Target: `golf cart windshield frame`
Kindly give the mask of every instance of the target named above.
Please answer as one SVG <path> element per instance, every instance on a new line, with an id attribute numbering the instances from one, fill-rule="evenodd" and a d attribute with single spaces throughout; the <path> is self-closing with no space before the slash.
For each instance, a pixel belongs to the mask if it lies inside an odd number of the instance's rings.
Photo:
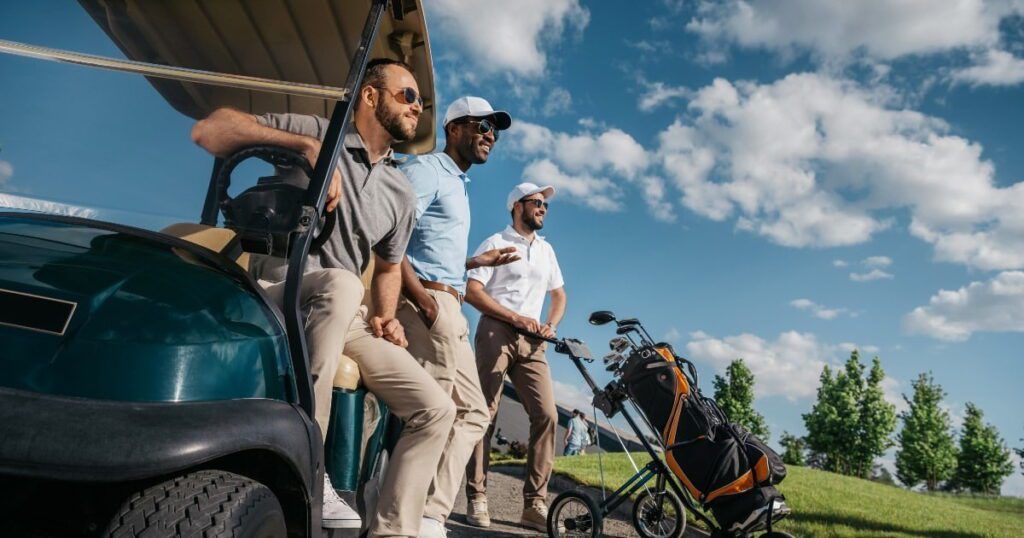
<path id="1" fill-rule="evenodd" d="M 372 0 L 360 40 L 351 63 L 345 86 L 348 91 L 345 98 L 334 107 L 315 167 L 305 196 L 304 205 L 316 208 L 319 216 L 323 214 L 330 177 L 337 164 L 344 137 L 351 124 L 349 120 L 353 109 L 353 99 L 358 93 L 369 60 L 370 46 L 375 40 L 388 4 L 389 0 Z M 299 404 L 310 417 L 315 416 L 312 381 L 307 359 L 308 353 L 299 300 L 302 279 L 304 274 L 314 227 L 310 227 L 307 231 L 300 234 L 289 255 L 287 276 L 286 277 L 283 310 L 298 392 Z M 400 2 L 395 2 L 394 18 L 402 18 Z M 214 175 L 218 173 L 219 161 L 215 166 Z"/>

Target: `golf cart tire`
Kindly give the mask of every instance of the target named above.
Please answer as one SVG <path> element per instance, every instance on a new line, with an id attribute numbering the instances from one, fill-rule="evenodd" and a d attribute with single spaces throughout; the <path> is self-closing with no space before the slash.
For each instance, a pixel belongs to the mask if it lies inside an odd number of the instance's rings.
<path id="1" fill-rule="evenodd" d="M 681 538 L 686 530 L 686 513 L 682 503 L 676 494 L 670 490 L 666 490 L 662 493 L 664 501 L 668 501 L 675 513 L 673 520 L 672 532 L 668 534 L 656 534 L 647 530 L 647 526 L 640 511 L 648 507 L 648 503 L 656 502 L 654 498 L 655 493 L 651 490 L 644 490 L 637 498 L 633 505 L 632 520 L 634 528 L 642 538 Z"/>
<path id="2" fill-rule="evenodd" d="M 285 518 L 281 505 L 271 490 L 258 482 L 229 472 L 214 470 L 203 470 L 169 480 L 134 494 L 122 504 L 103 536 L 113 538 L 141 536 L 152 537 L 231 537 L 276 538 L 286 536 Z"/>
<path id="3" fill-rule="evenodd" d="M 547 523 L 547 532 L 549 537 L 558 538 L 565 536 L 565 531 L 558 529 L 558 519 L 562 510 L 571 503 L 580 502 L 587 510 L 590 517 L 590 529 L 582 530 L 589 533 L 590 538 L 598 538 L 603 536 L 603 513 L 596 500 L 584 491 L 570 490 L 559 494 L 551 503 Z"/>

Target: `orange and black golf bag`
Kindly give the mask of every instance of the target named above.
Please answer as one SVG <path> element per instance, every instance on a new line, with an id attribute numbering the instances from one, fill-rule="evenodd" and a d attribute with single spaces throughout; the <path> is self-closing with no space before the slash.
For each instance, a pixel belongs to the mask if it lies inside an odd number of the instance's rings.
<path id="1" fill-rule="evenodd" d="M 759 439 L 737 424 L 732 424 L 713 400 L 702 395 L 697 385 L 698 377 L 692 363 L 676 356 L 668 344 L 643 347 L 633 352 L 620 368 L 622 387 L 643 413 L 654 431 L 659 432 L 665 452 L 666 463 L 690 494 L 703 506 L 710 509 L 721 526 L 726 529 L 744 527 L 748 520 L 757 516 L 774 498 L 782 496 L 773 486 L 785 478 L 786 470 L 779 456 Z"/>

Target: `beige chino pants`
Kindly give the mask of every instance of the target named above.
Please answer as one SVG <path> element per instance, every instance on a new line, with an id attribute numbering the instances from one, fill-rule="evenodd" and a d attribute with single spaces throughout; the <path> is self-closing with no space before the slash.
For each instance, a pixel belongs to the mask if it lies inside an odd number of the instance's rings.
<path id="1" fill-rule="evenodd" d="M 555 453 L 557 413 L 550 370 L 545 357 L 546 343 L 519 335 L 511 325 L 487 316 L 481 316 L 475 338 L 477 365 L 481 387 L 488 405 L 491 423 L 483 439 L 475 448 L 467 469 L 467 495 L 469 499 L 485 494 L 492 435 L 506 375 L 511 380 L 529 418 L 530 426 L 528 445 L 526 476 L 523 490 L 524 504 L 528 507 L 534 500 L 545 500 Z"/>
<path id="2" fill-rule="evenodd" d="M 449 293 L 427 289 L 438 305 L 438 317 L 429 328 L 421 311 L 410 301 L 404 298 L 400 302 L 398 317 L 404 328 L 409 344 L 408 350 L 425 369 L 451 397 L 456 407 L 456 417 L 427 498 L 424 516 L 444 523 L 452 511 L 463 477 L 465 468 L 475 447 L 481 440 L 490 422 L 490 417 L 479 381 L 475 357 L 469 342 L 468 322 L 462 313 L 459 301 Z"/>
<path id="3" fill-rule="evenodd" d="M 308 273 L 303 279 L 300 303 L 307 317 L 306 329 L 316 405 L 316 419 L 325 433 L 329 422 L 333 380 L 342 351 L 358 363 L 362 381 L 366 388 L 387 404 L 391 412 L 403 420 L 405 424 L 381 481 L 376 513 L 366 522 L 370 536 L 418 536 L 424 507 L 433 476 L 422 469 L 436 469 L 455 419 L 455 406 L 452 400 L 406 350 L 374 336 L 367 322 L 367 308 L 360 304 L 364 288 L 360 279 L 349 271 L 337 269 L 325 269 Z M 261 281 L 271 299 L 283 304 L 283 283 L 270 284 Z"/>

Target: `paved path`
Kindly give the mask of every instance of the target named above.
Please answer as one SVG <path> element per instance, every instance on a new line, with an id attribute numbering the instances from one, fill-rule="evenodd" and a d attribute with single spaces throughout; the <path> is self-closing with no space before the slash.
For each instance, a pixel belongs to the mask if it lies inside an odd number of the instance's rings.
<path id="1" fill-rule="evenodd" d="M 519 521 L 522 509 L 523 468 L 519 466 L 495 466 L 490 469 L 488 484 L 488 500 L 492 523 L 491 527 L 484 529 L 468 525 L 465 518 L 467 506 L 464 489 L 460 493 L 452 514 L 447 524 L 449 538 L 466 538 L 487 537 L 491 538 L 546 537 L 546 533 L 536 531 L 520 526 Z M 635 538 L 639 535 L 633 528 L 631 522 L 632 504 L 627 502 L 604 521 L 604 536 L 608 538 Z M 552 478 L 549 488 L 549 503 L 560 493 L 568 489 L 580 487 L 570 480 L 556 475 Z M 705 533 L 688 527 L 685 536 L 689 538 L 707 538 Z M 600 499 L 601 491 L 585 487 L 593 494 L 595 499 Z M 331 536 L 339 538 L 350 534 L 335 531 Z"/>

